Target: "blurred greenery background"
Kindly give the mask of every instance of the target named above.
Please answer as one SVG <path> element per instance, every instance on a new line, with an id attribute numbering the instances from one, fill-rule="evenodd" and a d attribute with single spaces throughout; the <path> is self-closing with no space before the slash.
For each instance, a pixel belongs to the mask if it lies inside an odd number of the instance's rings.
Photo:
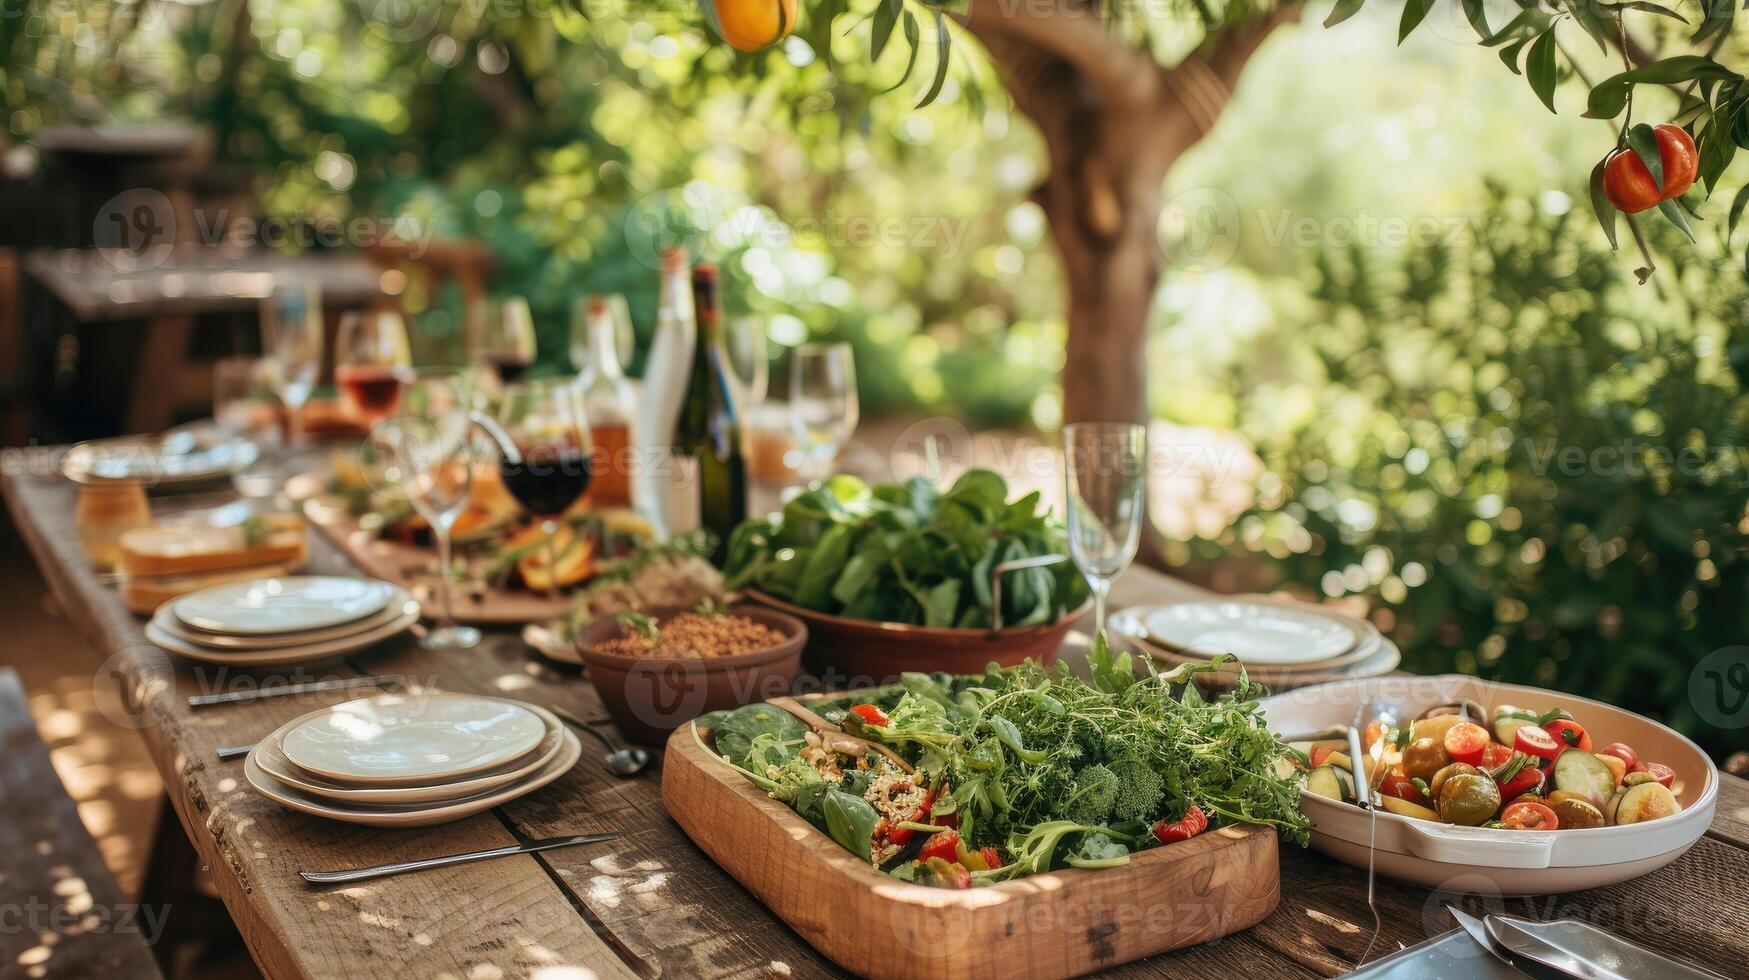
<path id="1" fill-rule="evenodd" d="M 1241 563 L 1251 585 L 1370 600 L 1418 672 L 1456 670 L 1572 691 L 1665 718 L 1718 753 L 1749 747 L 1749 729 L 1709 725 L 1687 693 L 1697 663 L 1742 639 L 1749 624 L 1749 468 L 1738 454 L 1749 418 L 1744 274 L 1720 244 L 1722 220 L 1703 224 L 1699 246 L 1655 240 L 1662 269 L 1651 286 L 1634 285 L 1635 255 L 1610 253 L 1585 204 L 1584 179 L 1614 135 L 1567 103 L 1552 117 L 1488 49 L 1437 29 L 1395 46 L 1395 13 L 1377 5 L 1334 32 L 1299 24 L 1278 31 L 1253 59 L 1217 129 L 1172 170 L 1167 209 L 1229 218 L 1202 242 L 1163 232 L 1168 267 L 1151 332 L 1151 395 L 1160 419 L 1238 433 L 1264 463 L 1253 497 L 1228 526 L 1164 542 L 1165 559 L 1194 575 L 1214 562 Z M 625 292 L 640 334 L 652 326 L 656 248 L 677 235 L 725 265 L 730 310 L 763 316 L 777 351 L 814 338 L 855 344 L 866 415 L 954 414 L 976 427 L 1055 429 L 1060 417 L 1063 295 L 1042 212 L 1026 196 L 1044 167 L 1040 146 L 968 39 L 938 104 L 914 112 L 915 93 L 868 94 L 899 75 L 902 53 L 868 66 L 862 33 L 801 32 L 774 58 L 750 61 L 711 41 L 688 9 L 585 18 L 540 7 L 434 2 L 418 22 L 385 21 L 373 0 L 113 5 L 54 0 L 0 25 L 11 142 L 56 123 L 188 117 L 214 130 L 219 163 L 248 174 L 266 216 L 412 215 L 434 223 L 441 236 L 483 238 L 501 263 L 495 289 L 530 297 L 546 359 L 562 365 L 571 303 L 587 292 Z M 438 346 L 459 328 L 457 296 L 408 296 L 423 331 Z"/>

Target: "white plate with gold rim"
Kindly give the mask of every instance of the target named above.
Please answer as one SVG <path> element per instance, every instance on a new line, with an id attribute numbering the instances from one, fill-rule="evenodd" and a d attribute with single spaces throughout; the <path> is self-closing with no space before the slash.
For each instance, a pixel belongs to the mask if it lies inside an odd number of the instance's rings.
<path id="1" fill-rule="evenodd" d="M 563 749 L 565 728 L 558 718 L 537 705 L 522 705 L 540 717 L 547 730 L 534 751 L 494 769 L 458 780 L 411 786 L 359 787 L 331 781 L 304 771 L 284 756 L 278 742 L 287 731 L 327 710 L 321 709 L 289 722 L 267 738 L 260 740 L 250 754 L 255 763 L 268 775 L 291 788 L 309 795 L 343 805 L 386 805 L 437 804 L 457 801 L 505 786 L 529 776 L 550 762 Z"/>
<path id="2" fill-rule="evenodd" d="M 566 773 L 582 756 L 582 746 L 576 735 L 567 730 L 560 733 L 563 743 L 559 752 L 550 760 L 527 777 L 489 792 L 450 802 L 381 806 L 344 804 L 310 795 L 278 780 L 264 771 L 252 754 L 244 760 L 244 777 L 262 795 L 290 809 L 312 815 L 350 823 L 386 828 L 430 826 L 465 818 L 540 789 Z"/>
<path id="3" fill-rule="evenodd" d="M 526 706 L 506 699 L 452 693 L 383 693 L 333 706 L 286 730 L 278 739 L 280 750 L 291 763 L 313 774 L 351 786 L 425 785 L 476 774 L 512 761 L 534 750 L 546 732 L 542 719 Z"/>

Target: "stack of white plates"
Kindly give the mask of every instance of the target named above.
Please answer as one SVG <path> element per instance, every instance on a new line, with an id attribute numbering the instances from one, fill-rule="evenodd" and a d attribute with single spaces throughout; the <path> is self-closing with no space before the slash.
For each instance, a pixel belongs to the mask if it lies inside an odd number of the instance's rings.
<path id="1" fill-rule="evenodd" d="M 216 586 L 184 595 L 160 606 L 146 627 L 147 639 L 166 650 L 198 660 L 230 666 L 265 666 L 301 663 L 333 657 L 372 645 L 406 630 L 419 618 L 420 605 L 400 586 L 377 580 L 337 577 L 299 576 L 268 578 Z"/>
<path id="2" fill-rule="evenodd" d="M 501 698 L 445 693 L 381 694 L 321 709 L 293 720 L 260 741 L 245 759 L 245 777 L 258 792 L 289 809 L 342 821 L 380 827 L 415 827 L 447 822 L 478 813 L 547 785 L 572 767 L 583 752 L 576 736 L 545 708 Z"/>
<path id="3" fill-rule="evenodd" d="M 1123 609 L 1108 616 L 1109 633 L 1164 664 L 1200 663 L 1222 653 L 1232 653 L 1252 679 L 1280 689 L 1383 674 L 1395 669 L 1401 661 L 1400 650 L 1368 621 L 1313 606 L 1256 596 L 1238 596 Z M 1238 669 L 1229 665 L 1220 679 L 1236 682 Z"/>

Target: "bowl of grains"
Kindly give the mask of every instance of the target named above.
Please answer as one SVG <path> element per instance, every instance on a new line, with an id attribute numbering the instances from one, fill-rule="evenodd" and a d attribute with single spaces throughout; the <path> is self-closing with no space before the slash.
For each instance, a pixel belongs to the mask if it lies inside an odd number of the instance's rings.
<path id="1" fill-rule="evenodd" d="M 749 603 L 724 607 L 710 603 L 696 608 L 662 608 L 601 617 L 578 633 L 575 646 L 608 713 L 628 738 L 659 745 L 674 728 L 705 712 L 735 707 L 790 693 L 808 633 L 804 624 L 790 615 Z"/>

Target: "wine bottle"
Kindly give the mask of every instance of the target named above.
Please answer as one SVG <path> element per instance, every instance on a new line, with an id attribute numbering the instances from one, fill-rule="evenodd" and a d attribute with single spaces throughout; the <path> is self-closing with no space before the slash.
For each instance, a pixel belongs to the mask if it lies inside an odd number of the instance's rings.
<path id="1" fill-rule="evenodd" d="M 717 266 L 701 262 L 692 271 L 693 303 L 698 330 L 689 382 L 677 427 L 676 451 L 696 462 L 695 479 L 699 524 L 716 539 L 712 559 L 721 564 L 730 532 L 747 516 L 746 470 L 739 423 L 726 364 L 721 325 L 720 286 Z"/>
<path id="2" fill-rule="evenodd" d="M 663 251 L 658 310 L 653 340 L 643 373 L 637 413 L 629 434 L 634 450 L 631 492 L 634 509 L 650 522 L 661 539 L 686 528 L 687 520 L 676 521 L 675 488 L 682 481 L 676 476 L 673 455 L 677 423 L 694 354 L 696 327 L 686 250 L 674 246 Z"/>
<path id="3" fill-rule="evenodd" d="M 588 337 L 587 360 L 579 378 L 594 445 L 594 481 L 590 490 L 590 501 L 601 507 L 625 507 L 630 501 L 628 473 L 632 468 L 628 459 L 631 424 L 637 413 L 636 389 L 624 375 L 619 360 L 616 341 L 616 322 L 608 304 L 601 296 L 590 297 L 584 312 Z"/>

